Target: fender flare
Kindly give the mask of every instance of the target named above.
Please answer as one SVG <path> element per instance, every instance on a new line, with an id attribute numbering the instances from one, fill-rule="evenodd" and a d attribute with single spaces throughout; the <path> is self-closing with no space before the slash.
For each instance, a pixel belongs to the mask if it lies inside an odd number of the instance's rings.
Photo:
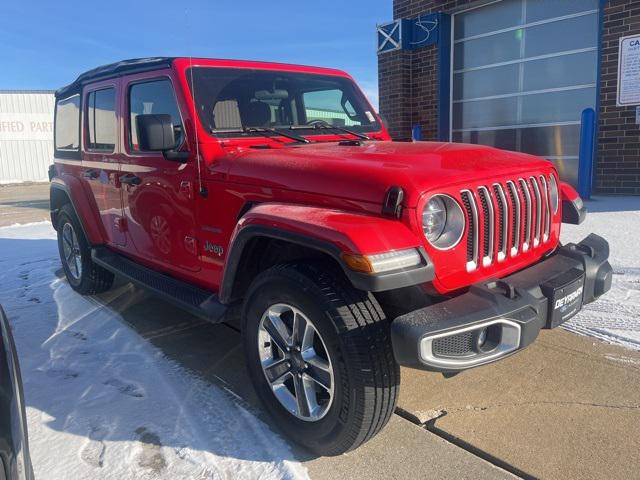
<path id="1" fill-rule="evenodd" d="M 233 299 L 232 291 L 245 248 L 250 241 L 257 237 L 265 237 L 284 241 L 303 246 L 320 252 L 329 256 L 338 263 L 353 286 L 361 290 L 374 292 L 390 290 L 428 282 L 434 278 L 434 266 L 420 242 L 404 223 L 395 220 L 358 213 L 303 206 L 271 203 L 257 205 L 246 213 L 237 224 L 230 242 L 229 253 L 226 260 L 218 299 L 223 303 L 230 303 Z M 425 262 L 420 266 L 400 271 L 377 274 L 368 274 L 354 271 L 347 267 L 342 258 L 343 252 L 363 255 L 380 253 L 409 248 L 417 248 Z"/>
<path id="2" fill-rule="evenodd" d="M 95 216 L 86 197 L 83 187 L 77 178 L 66 175 L 52 178 L 50 186 L 50 198 L 52 193 L 56 189 L 65 193 L 72 207 L 75 211 L 84 234 L 88 241 L 92 245 L 99 245 L 104 244 L 104 236 L 102 230 L 102 223 Z M 57 209 L 51 208 L 51 220 L 55 227 L 55 222 L 57 218 Z M 92 219 L 88 223 L 85 219 Z"/>

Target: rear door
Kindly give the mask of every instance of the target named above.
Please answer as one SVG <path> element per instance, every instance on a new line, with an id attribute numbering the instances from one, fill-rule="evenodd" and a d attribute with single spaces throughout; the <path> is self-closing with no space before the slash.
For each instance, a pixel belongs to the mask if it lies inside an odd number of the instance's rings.
<path id="1" fill-rule="evenodd" d="M 120 114 L 118 107 L 119 89 L 119 78 L 93 84 L 84 89 L 83 116 L 83 152 L 82 167 L 80 174 L 82 181 L 86 182 L 92 191 L 104 228 L 108 243 L 117 246 L 124 246 L 126 242 L 122 212 L 121 195 L 119 178 L 120 168 L 119 163 L 118 118 Z"/>
<path id="2" fill-rule="evenodd" d="M 143 151 L 139 145 L 136 118 L 140 114 L 170 114 L 177 142 L 175 148 L 184 149 L 186 141 L 183 122 L 176 96 L 170 69 L 165 72 L 154 72 L 123 78 L 125 93 L 123 104 L 124 116 L 124 139 L 121 171 L 123 202 L 123 210 L 127 219 L 129 240 L 135 255 L 161 268 L 176 271 L 195 271 L 200 269 L 195 236 L 195 159 L 191 158 L 184 163 L 166 159 L 162 152 Z"/>

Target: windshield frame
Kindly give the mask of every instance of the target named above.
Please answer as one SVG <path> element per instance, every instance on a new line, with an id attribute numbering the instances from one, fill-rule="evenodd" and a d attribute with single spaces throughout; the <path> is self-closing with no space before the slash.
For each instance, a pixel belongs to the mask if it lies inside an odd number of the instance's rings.
<path id="1" fill-rule="evenodd" d="M 340 75 L 329 73 L 315 73 L 303 72 L 292 69 L 242 67 L 240 66 L 195 65 L 186 67 L 184 71 L 191 97 L 197 112 L 197 120 L 205 132 L 210 136 L 217 139 L 252 139 L 263 137 L 259 132 L 251 131 L 252 126 L 246 125 L 232 127 L 210 128 L 206 116 L 205 102 L 198 98 L 199 90 L 196 75 L 198 71 L 216 69 L 228 72 L 233 71 L 252 73 L 260 75 L 271 74 L 286 76 L 290 77 L 294 82 L 303 77 L 311 77 L 315 80 L 325 80 L 334 82 L 348 95 L 353 107 L 353 102 L 358 102 L 357 108 L 361 111 L 360 115 L 364 114 L 369 124 L 363 125 L 350 125 L 343 127 L 354 132 L 358 136 L 382 133 L 384 128 L 379 116 L 366 96 L 351 77 L 346 74 Z M 309 136 L 322 138 L 327 136 L 331 138 L 349 136 L 349 133 L 338 133 L 338 127 L 321 129 L 312 124 L 275 124 L 265 128 L 294 132 L 301 137 Z M 304 90 L 297 89 L 294 94 L 299 98 Z M 304 106 L 300 103 L 299 110 L 304 111 Z"/>

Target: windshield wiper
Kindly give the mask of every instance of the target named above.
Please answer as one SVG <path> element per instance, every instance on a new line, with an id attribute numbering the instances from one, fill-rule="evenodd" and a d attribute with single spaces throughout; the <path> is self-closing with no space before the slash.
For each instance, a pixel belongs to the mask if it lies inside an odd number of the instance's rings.
<path id="1" fill-rule="evenodd" d="M 272 135 L 279 135 L 290 139 L 300 143 L 310 143 L 310 140 L 303 137 L 274 128 L 266 127 L 246 127 L 210 129 L 211 133 L 256 133 L 264 137 L 272 139 L 281 143 L 286 143 Z"/>
<path id="2" fill-rule="evenodd" d="M 370 136 L 341 127 L 333 125 L 323 120 L 314 120 L 312 124 L 306 125 L 295 126 L 291 126 L 290 129 L 302 129 L 306 128 L 323 129 L 328 129 L 338 131 L 352 135 L 365 140 L 371 140 Z"/>

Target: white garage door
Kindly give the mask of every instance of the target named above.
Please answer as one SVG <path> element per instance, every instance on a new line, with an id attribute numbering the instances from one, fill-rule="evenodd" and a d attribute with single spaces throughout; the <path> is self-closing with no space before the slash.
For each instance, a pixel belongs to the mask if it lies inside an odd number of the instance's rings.
<path id="1" fill-rule="evenodd" d="M 484 144 L 543 156 L 555 162 L 563 179 L 577 184 L 580 120 L 582 110 L 588 107 L 594 108 L 596 103 L 598 20 L 598 0 L 502 0 L 455 14 L 453 18 L 451 137 L 453 141 Z"/>

